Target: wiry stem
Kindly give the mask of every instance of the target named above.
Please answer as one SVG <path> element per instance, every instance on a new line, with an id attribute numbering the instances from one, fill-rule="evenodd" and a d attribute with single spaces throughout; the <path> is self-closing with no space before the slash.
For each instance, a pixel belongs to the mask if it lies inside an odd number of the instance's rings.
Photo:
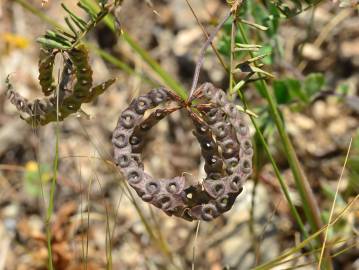
<path id="1" fill-rule="evenodd" d="M 204 61 L 204 56 L 206 51 L 219 31 L 223 26 L 224 24 L 232 14 L 232 10 L 226 14 L 226 15 L 222 21 L 217 25 L 215 29 L 211 34 L 202 47 L 200 51 L 199 58 L 197 62 L 191 88 L 189 96 L 189 98 L 191 97 L 197 87 L 200 71 Z"/>

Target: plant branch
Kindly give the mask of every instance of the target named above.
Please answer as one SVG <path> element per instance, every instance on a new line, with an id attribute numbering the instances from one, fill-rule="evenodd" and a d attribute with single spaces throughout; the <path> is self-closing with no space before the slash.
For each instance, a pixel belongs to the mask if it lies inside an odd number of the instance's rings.
<path id="1" fill-rule="evenodd" d="M 286 131 L 276 103 L 273 97 L 268 88 L 267 84 L 263 80 L 259 80 L 259 87 L 263 90 L 264 94 L 269 106 L 269 110 L 276 125 L 288 160 L 289 165 L 291 169 L 295 182 L 296 186 L 298 190 L 303 203 L 303 208 L 306 215 L 307 219 L 310 224 L 313 231 L 318 231 L 322 226 L 322 221 L 321 221 L 319 208 L 313 192 L 301 166 L 295 151 L 292 144 Z M 245 43 L 250 44 L 243 28 L 243 27 L 239 22 L 238 26 L 243 39 Z M 332 269 L 331 261 L 328 253 L 325 257 L 327 263 L 328 269 Z M 253 58 L 254 57 L 253 53 L 249 52 Z"/>
<path id="2" fill-rule="evenodd" d="M 192 85 L 189 96 L 190 98 L 196 89 L 201 68 L 203 64 L 204 60 L 205 53 L 207 49 L 208 48 L 218 32 L 222 28 L 224 24 L 232 14 L 232 10 L 230 10 L 222 20 L 216 27 L 214 31 L 211 34 L 202 47 L 200 51 L 199 57 L 196 65 L 195 72 L 193 78 Z"/>

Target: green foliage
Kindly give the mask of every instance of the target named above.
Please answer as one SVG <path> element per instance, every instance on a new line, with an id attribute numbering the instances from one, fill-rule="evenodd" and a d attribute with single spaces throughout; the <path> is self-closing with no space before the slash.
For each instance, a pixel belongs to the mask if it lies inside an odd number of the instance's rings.
<path id="1" fill-rule="evenodd" d="M 314 6 L 320 2 L 322 1 L 320 0 L 277 0 L 273 1 L 276 7 L 284 16 L 289 17 L 293 17 Z"/>
<path id="2" fill-rule="evenodd" d="M 352 196 L 359 193 L 359 141 L 359 127 L 354 138 L 353 139 L 352 151 L 348 161 L 348 165 L 347 165 L 349 172 L 349 183 L 345 192 L 346 197 Z"/>
<path id="3" fill-rule="evenodd" d="M 38 41 L 43 47 L 47 48 L 65 50 L 70 50 L 80 43 L 83 37 L 91 30 L 107 15 L 112 12 L 115 8 L 119 6 L 122 2 L 121 0 L 110 1 L 100 1 L 99 5 L 101 9 L 96 13 L 86 1 L 80 0 L 77 4 L 81 9 L 85 11 L 89 19 L 86 21 L 69 9 L 65 4 L 61 4 L 62 7 L 68 15 L 64 18 L 68 29 L 58 27 L 57 29 L 53 30 L 48 30 L 44 36 L 39 38 Z"/>
<path id="4" fill-rule="evenodd" d="M 313 99 L 322 89 L 325 84 L 325 79 L 322 73 L 312 73 L 307 76 L 303 81 L 291 78 L 276 80 L 273 83 L 273 88 L 275 97 L 278 104 L 290 104 L 294 102 L 299 102 L 303 105 L 308 105 Z"/>

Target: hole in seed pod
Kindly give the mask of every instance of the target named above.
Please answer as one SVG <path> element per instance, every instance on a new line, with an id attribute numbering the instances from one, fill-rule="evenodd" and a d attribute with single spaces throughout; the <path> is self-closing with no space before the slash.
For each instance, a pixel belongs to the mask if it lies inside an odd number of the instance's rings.
<path id="1" fill-rule="evenodd" d="M 241 162 L 241 168 L 244 173 L 250 173 L 251 171 L 251 161 L 248 159 L 243 159 Z"/>
<path id="2" fill-rule="evenodd" d="M 234 176 L 232 179 L 232 183 L 236 185 L 237 187 L 239 185 L 240 181 L 240 177 L 238 176 Z"/>
<path id="3" fill-rule="evenodd" d="M 170 182 L 167 186 L 167 191 L 170 193 L 174 194 L 178 193 L 179 189 L 178 185 L 176 184 L 178 183 L 173 182 L 171 184 Z"/>
<path id="4" fill-rule="evenodd" d="M 128 167 L 130 163 L 131 159 L 129 155 L 130 154 L 121 154 L 118 158 L 118 165 L 122 168 Z"/>
<path id="5" fill-rule="evenodd" d="M 202 125 L 198 128 L 197 129 L 197 130 L 200 134 L 204 134 L 208 131 L 208 127 L 203 125 Z"/>
<path id="6" fill-rule="evenodd" d="M 208 141 L 203 143 L 202 142 L 202 146 L 205 150 L 209 151 L 213 149 L 215 145 L 216 144 L 212 141 Z"/>
<path id="7" fill-rule="evenodd" d="M 220 199 L 220 203 L 223 205 L 227 205 L 228 201 L 228 197 L 226 196 Z"/>
<path id="8" fill-rule="evenodd" d="M 123 148 L 123 147 L 127 146 L 128 142 L 127 144 L 127 138 L 126 134 L 122 133 L 117 133 L 119 134 L 115 134 L 113 140 L 114 145 L 119 148 Z"/>
<path id="9" fill-rule="evenodd" d="M 236 105 L 234 105 L 230 103 L 230 105 L 229 103 L 226 107 L 227 112 L 232 115 L 236 115 L 236 114 L 238 111 L 236 107 L 234 106 Z"/>
<path id="10" fill-rule="evenodd" d="M 243 136 L 247 135 L 248 131 L 248 127 L 243 123 L 240 123 L 239 126 L 239 132 L 241 136 Z"/>
<path id="11" fill-rule="evenodd" d="M 153 90 L 149 93 L 149 95 L 150 97 L 155 104 L 158 104 L 162 102 L 166 99 L 167 95 L 168 94 L 164 91 L 166 90 L 160 89 L 155 89 Z"/>
<path id="12" fill-rule="evenodd" d="M 137 145 L 141 142 L 140 138 L 134 135 L 130 137 L 130 144 L 133 145 Z"/>
<path id="13" fill-rule="evenodd" d="M 209 207 L 204 207 L 203 210 L 206 214 L 212 215 L 213 213 L 213 209 Z"/>
<path id="14" fill-rule="evenodd" d="M 220 173 L 209 173 L 208 176 L 209 179 L 218 180 L 222 177 Z"/>
<path id="15" fill-rule="evenodd" d="M 130 184 L 135 184 L 139 183 L 142 179 L 140 171 L 136 169 L 134 169 L 130 171 L 127 176 L 128 180 Z"/>
<path id="16" fill-rule="evenodd" d="M 214 155 L 213 155 L 208 158 L 210 159 L 207 159 L 208 164 L 211 165 L 215 165 L 218 161 L 218 157 Z"/>
<path id="17" fill-rule="evenodd" d="M 226 156 L 230 156 L 234 154 L 235 149 L 234 148 L 234 141 L 232 140 L 227 140 L 227 141 L 223 143 L 223 151 Z"/>
<path id="18" fill-rule="evenodd" d="M 225 95 L 222 91 L 218 91 L 217 98 L 220 102 L 221 101 L 225 100 Z"/>
<path id="19" fill-rule="evenodd" d="M 146 184 L 146 190 L 149 192 L 147 193 L 154 194 L 160 191 L 160 187 L 159 183 L 155 182 L 150 182 Z"/>
<path id="20" fill-rule="evenodd" d="M 75 105 L 73 104 L 69 104 L 68 103 L 67 108 L 72 111 L 75 110 Z"/>
<path id="21" fill-rule="evenodd" d="M 227 131 L 225 123 L 221 122 L 219 123 L 218 123 L 214 126 L 214 130 L 213 128 L 215 134 L 218 139 L 222 139 L 227 136 Z"/>
<path id="22" fill-rule="evenodd" d="M 214 189 L 217 194 L 218 194 L 223 191 L 224 191 L 224 187 L 222 183 L 219 183 L 215 185 Z"/>
<path id="23" fill-rule="evenodd" d="M 245 149 L 252 148 L 252 145 L 250 140 L 245 140 L 243 141 L 242 142 L 243 148 Z"/>
<path id="24" fill-rule="evenodd" d="M 241 182 L 241 178 L 237 175 L 236 175 L 232 177 L 230 181 L 230 186 L 232 190 L 232 192 L 236 192 L 240 191 L 242 183 Z"/>
<path id="25" fill-rule="evenodd" d="M 222 195 L 224 196 L 219 197 L 216 201 L 217 208 L 221 210 L 222 211 L 226 210 L 227 206 L 229 202 L 229 197 L 226 195 Z"/>
<path id="26" fill-rule="evenodd" d="M 214 90 L 213 87 L 209 86 L 208 86 L 204 89 L 203 93 L 205 97 L 210 98 L 212 98 L 210 97 L 214 94 Z"/>
<path id="27" fill-rule="evenodd" d="M 167 196 L 164 196 L 160 198 L 159 201 L 160 204 L 162 209 L 166 210 L 167 209 L 171 206 L 171 198 Z"/>
<path id="28" fill-rule="evenodd" d="M 143 96 L 138 98 L 135 106 L 135 109 L 137 113 L 142 114 L 149 108 L 151 103 L 150 99 L 148 99 L 148 98 Z"/>
<path id="29" fill-rule="evenodd" d="M 135 112 L 127 110 L 129 111 L 124 111 L 121 116 L 121 123 L 124 127 L 129 129 L 133 127 L 135 123 L 135 115 L 136 117 Z"/>

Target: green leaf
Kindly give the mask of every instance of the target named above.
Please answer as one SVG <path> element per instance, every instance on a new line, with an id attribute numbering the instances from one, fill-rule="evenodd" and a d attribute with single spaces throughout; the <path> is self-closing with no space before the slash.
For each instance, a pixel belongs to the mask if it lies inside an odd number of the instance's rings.
<path id="1" fill-rule="evenodd" d="M 278 104 L 286 104 L 290 102 L 291 101 L 291 97 L 289 91 L 289 90 L 284 80 L 277 80 L 273 82 L 273 86 L 274 92 L 275 97 Z"/>
<path id="2" fill-rule="evenodd" d="M 262 58 L 261 62 L 262 61 L 265 65 L 271 65 L 273 63 L 272 58 L 273 50 L 272 46 L 268 45 L 263 45 L 258 51 L 253 54 L 256 56 L 263 55 L 267 55 L 266 57 Z"/>
<path id="3" fill-rule="evenodd" d="M 51 39 L 41 37 L 37 39 L 37 42 L 41 44 L 46 47 L 57 49 L 66 50 L 71 48 L 71 47 L 67 45 Z"/>
<path id="4" fill-rule="evenodd" d="M 313 74 L 309 74 L 305 79 L 304 84 L 304 90 L 310 100 L 311 96 L 312 97 L 322 89 L 325 83 L 325 79 L 323 74 L 319 73 L 311 73 Z"/>

